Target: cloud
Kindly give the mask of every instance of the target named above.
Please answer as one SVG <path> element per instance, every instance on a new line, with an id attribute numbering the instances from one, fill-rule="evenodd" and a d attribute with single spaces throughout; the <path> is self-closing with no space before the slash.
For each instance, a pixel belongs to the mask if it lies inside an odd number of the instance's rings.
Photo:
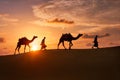
<path id="1" fill-rule="evenodd" d="M 116 43 L 112 42 L 108 43 L 111 45 L 116 45 Z"/>
<path id="2" fill-rule="evenodd" d="M 69 24 L 73 24 L 74 22 L 75 21 L 70 21 L 65 19 L 61 19 L 55 18 L 55 19 L 47 21 L 49 23 L 62 23 Z"/>
<path id="3" fill-rule="evenodd" d="M 2 37 L 0 37 L 0 43 L 4 43 L 5 41 L 6 40 Z"/>
<path id="4" fill-rule="evenodd" d="M 92 43 L 87 43 L 86 46 L 90 47 L 91 45 L 92 47 Z"/>
<path id="5" fill-rule="evenodd" d="M 79 7 L 80 4 L 81 6 L 84 1 L 81 2 L 81 0 L 52 0 L 50 1 L 49 1 L 45 3 L 38 5 L 36 5 L 32 6 L 34 15 L 39 18 L 44 19 L 49 19 L 59 17 L 65 19 L 63 18 L 67 19 L 71 19 L 75 17 L 74 16 L 78 13 L 76 13 L 77 11 L 79 14 L 80 9 L 80 5 Z"/>
<path id="6" fill-rule="evenodd" d="M 87 14 L 89 15 L 85 15 L 90 19 L 91 19 L 92 22 L 106 24 L 118 24 L 120 21 L 120 16 L 119 11 L 120 13 L 120 8 L 118 7 L 120 7 L 119 3 L 120 5 L 120 0 L 114 0 L 116 1 L 110 0 L 95 0 L 91 3 L 93 4 L 93 8 L 92 6 L 87 12 L 86 10 L 86 14 Z"/>
<path id="7" fill-rule="evenodd" d="M 0 17 L 4 17 L 8 16 L 8 14 L 0 14 Z"/>
<path id="8" fill-rule="evenodd" d="M 0 22 L 0 27 L 3 27 L 8 25 L 6 24 L 1 24 Z"/>
<path id="9" fill-rule="evenodd" d="M 92 35 L 86 34 L 84 34 L 83 38 L 93 38 L 97 35 L 96 34 Z M 107 33 L 103 35 L 98 35 L 99 38 L 107 37 L 111 35 L 108 33 Z"/>
<path id="10" fill-rule="evenodd" d="M 98 36 L 99 38 L 106 37 L 110 36 L 109 32 L 108 34 L 107 32 L 106 34 Z"/>
<path id="11" fill-rule="evenodd" d="M 13 25 L 19 22 L 19 19 L 18 19 L 11 17 L 11 15 L 4 13 L 1 14 L 0 12 L 0 27 L 5 27 L 9 25 L 9 26 L 12 25 Z"/>
<path id="12" fill-rule="evenodd" d="M 120 5 L 120 0 L 114 0 L 116 1 L 112 0 L 51 0 L 49 1 L 48 1 L 42 4 L 38 5 L 36 5 L 32 6 L 33 12 L 35 16 L 41 19 L 50 20 L 48 19 L 59 17 L 65 19 L 83 22 L 90 23 L 111 24 L 118 24 L 120 21 L 120 8 L 118 7 L 120 7 L 119 3 Z"/>
<path id="13" fill-rule="evenodd" d="M 120 42 L 118 41 L 116 42 L 110 42 L 109 45 L 112 46 L 120 46 Z"/>
<path id="14" fill-rule="evenodd" d="M 0 14 L 0 21 L 5 22 L 9 22 L 13 23 L 14 22 L 18 22 L 19 20 L 15 18 L 11 18 L 9 14 L 7 14 L 3 13 L 5 14 Z"/>
<path id="15" fill-rule="evenodd" d="M 39 24 L 41 24 L 40 22 L 42 22 L 49 21 L 47 22 L 61 23 L 69 24 L 69 23 L 71 24 L 72 23 L 73 25 L 74 21 L 76 25 L 76 19 L 81 19 L 79 16 L 81 16 L 81 15 L 78 14 L 81 13 L 83 10 L 86 10 L 81 8 L 81 10 L 79 6 L 80 4 L 81 6 L 84 2 L 83 0 L 81 3 L 81 0 L 51 0 L 49 1 L 48 1 L 44 3 L 37 5 L 33 5 L 32 7 L 35 18 L 36 17 L 39 19 Z M 61 24 L 60 28 L 61 26 L 63 27 L 67 27 L 65 26 L 67 25 L 63 26 L 63 24 Z M 52 18 L 53 20 L 53 21 L 51 20 Z M 79 15 L 78 17 L 77 15 L 78 15 Z M 47 23 L 43 23 L 45 24 Z M 49 23 L 48 25 L 50 25 Z M 59 27 L 58 25 L 57 27 Z M 37 24 L 38 26 L 38 23 Z"/>
<path id="16" fill-rule="evenodd" d="M 2 47 L 0 49 L 0 55 L 10 55 L 12 52 L 8 49 L 10 48 Z"/>

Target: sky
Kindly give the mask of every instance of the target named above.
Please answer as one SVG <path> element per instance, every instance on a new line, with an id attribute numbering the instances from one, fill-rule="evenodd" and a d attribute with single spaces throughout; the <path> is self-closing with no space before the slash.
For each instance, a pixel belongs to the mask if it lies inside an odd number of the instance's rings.
<path id="1" fill-rule="evenodd" d="M 56 49 L 60 37 L 61 37 L 62 33 L 71 33 L 75 38 L 80 32 L 84 35 L 77 40 L 73 41 L 73 45 L 74 44 L 72 48 L 82 49 L 85 48 L 91 48 L 93 40 L 95 35 L 96 35 L 100 36 L 98 37 L 99 47 L 103 47 L 120 46 L 120 4 L 120 0 L 0 0 L 0 55 L 4 55 L 13 54 L 17 43 L 18 39 L 25 36 L 26 37 L 31 40 L 34 35 L 38 36 L 38 38 L 33 41 L 30 45 L 33 46 L 37 46 L 39 50 L 40 48 L 40 43 L 42 39 L 45 35 L 46 41 L 47 49 Z M 68 47 L 68 43 L 66 42 L 65 44 L 67 48 Z M 63 48 L 61 44 L 59 48 Z M 22 45 L 21 52 L 22 52 L 23 47 Z"/>

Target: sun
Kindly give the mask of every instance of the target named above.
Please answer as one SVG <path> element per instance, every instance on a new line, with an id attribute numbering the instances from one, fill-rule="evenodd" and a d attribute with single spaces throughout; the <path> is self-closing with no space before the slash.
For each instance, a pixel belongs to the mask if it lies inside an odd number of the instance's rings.
<path id="1" fill-rule="evenodd" d="M 32 45 L 31 50 L 34 51 L 39 50 L 38 46 L 36 45 Z"/>

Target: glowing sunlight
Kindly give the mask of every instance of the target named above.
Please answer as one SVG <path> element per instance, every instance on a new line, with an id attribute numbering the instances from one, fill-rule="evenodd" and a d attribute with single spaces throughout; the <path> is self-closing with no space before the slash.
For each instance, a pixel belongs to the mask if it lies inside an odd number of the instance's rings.
<path id="1" fill-rule="evenodd" d="M 32 51 L 40 50 L 38 49 L 40 48 L 36 45 L 32 45 L 31 48 Z"/>

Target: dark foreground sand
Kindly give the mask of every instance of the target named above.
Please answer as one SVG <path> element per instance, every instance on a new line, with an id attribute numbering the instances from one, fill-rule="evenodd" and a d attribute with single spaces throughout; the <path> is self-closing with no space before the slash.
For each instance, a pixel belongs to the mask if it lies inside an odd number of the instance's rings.
<path id="1" fill-rule="evenodd" d="M 83 49 L 65 50 L 55 50 L 39 51 L 23 54 L 19 55 L 7 56 L 1 56 L 0 59 L 0 80 L 120 80 L 120 47 L 113 47 L 115 48 L 96 49 L 92 50 L 88 49 Z"/>

